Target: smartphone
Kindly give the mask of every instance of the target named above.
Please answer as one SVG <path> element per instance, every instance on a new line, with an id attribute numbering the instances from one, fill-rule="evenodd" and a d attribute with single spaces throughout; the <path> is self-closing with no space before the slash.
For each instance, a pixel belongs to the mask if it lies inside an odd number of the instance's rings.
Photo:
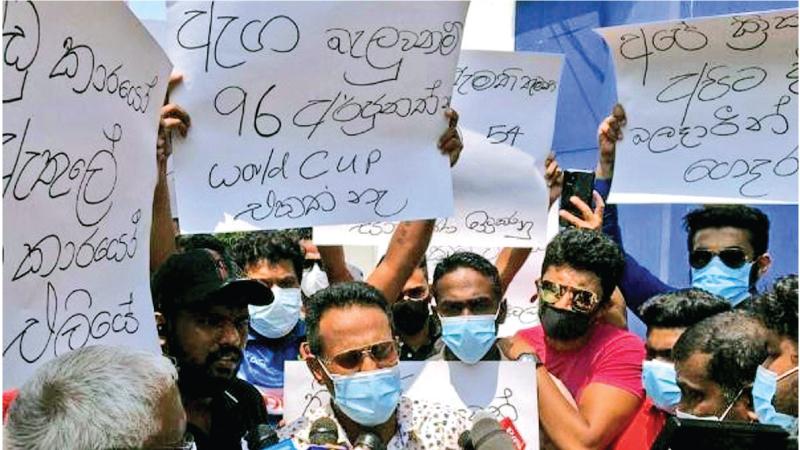
<path id="1" fill-rule="evenodd" d="M 565 170 L 560 203 L 560 209 L 565 210 L 578 217 L 583 216 L 580 211 L 570 200 L 571 196 L 576 196 L 582 200 L 593 209 L 594 208 L 592 195 L 595 176 L 594 171 L 576 170 Z M 575 226 L 559 217 L 560 229 L 571 227 Z"/>

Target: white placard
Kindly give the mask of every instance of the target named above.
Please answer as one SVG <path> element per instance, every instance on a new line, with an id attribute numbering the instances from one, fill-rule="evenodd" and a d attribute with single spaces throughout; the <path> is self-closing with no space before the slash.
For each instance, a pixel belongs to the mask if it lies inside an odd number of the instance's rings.
<path id="1" fill-rule="evenodd" d="M 625 203 L 696 203 L 713 202 L 736 203 L 797 203 L 798 140 L 797 65 L 798 60 L 797 9 L 597 29 L 608 44 L 616 67 L 618 98 L 626 109 L 628 121 L 623 140 L 617 145 L 615 175 L 609 201 Z"/>
<path id="2" fill-rule="evenodd" d="M 459 113 L 464 147 L 460 160 L 453 169 L 453 187 L 455 199 L 455 215 L 438 221 L 432 240 L 433 245 L 478 245 L 486 247 L 539 247 L 546 243 L 546 216 L 548 192 L 542 172 L 544 158 L 550 150 L 554 128 L 558 89 L 563 56 L 559 55 L 518 52 L 462 51 L 454 83 L 453 106 Z M 364 224 L 315 228 L 314 239 L 319 244 L 377 244 L 388 239 L 394 230 L 394 224 L 386 222 L 373 222 Z M 427 179 L 415 178 L 425 184 Z"/>
<path id="3" fill-rule="evenodd" d="M 3 389 L 20 386 L 41 363 L 74 349 L 93 344 L 123 345 L 160 352 L 149 286 L 149 245 L 153 196 L 156 179 L 156 139 L 160 109 L 171 68 L 170 60 L 122 2 L 18 2 L 5 3 L 3 87 L 3 207 L 4 219 L 3 310 Z"/>
<path id="4" fill-rule="evenodd" d="M 529 448 L 536 449 L 539 444 L 538 407 L 535 366 L 533 362 L 482 362 L 473 366 L 457 362 L 434 361 L 428 362 L 404 362 L 400 363 L 404 395 L 411 398 L 444 404 L 473 413 L 479 410 L 484 410 L 495 416 L 498 420 L 507 417 L 511 419 Z M 285 365 L 284 418 L 288 424 L 302 416 L 306 411 L 315 409 L 331 400 L 326 388 L 314 380 L 305 362 L 287 361 Z"/>
<path id="5" fill-rule="evenodd" d="M 183 233 L 235 231 L 447 216 L 452 214 L 452 185 L 447 159 L 435 146 L 448 124 L 443 112 L 451 103 L 451 81 L 455 70 L 468 2 L 176 2 L 168 8 L 168 42 L 175 67 L 185 74 L 183 84 L 177 88 L 172 99 L 186 108 L 192 117 L 192 131 L 174 152 L 180 226 Z M 427 183 L 408 183 L 409 179 L 426 179 Z"/>

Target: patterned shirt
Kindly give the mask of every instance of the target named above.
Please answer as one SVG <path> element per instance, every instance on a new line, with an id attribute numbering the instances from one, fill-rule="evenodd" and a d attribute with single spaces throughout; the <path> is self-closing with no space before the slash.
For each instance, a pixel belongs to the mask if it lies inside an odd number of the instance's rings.
<path id="1" fill-rule="evenodd" d="M 457 410 L 441 404 L 407 398 L 403 396 L 400 400 L 397 410 L 398 429 L 387 445 L 386 450 L 400 450 L 404 449 L 413 450 L 459 450 L 457 442 L 460 434 L 470 429 L 471 425 L 467 411 Z M 329 402 L 324 407 L 316 408 L 297 420 L 278 430 L 278 434 L 281 439 L 287 439 L 291 438 L 296 445 L 305 446 L 310 444 L 309 433 L 312 423 L 321 417 L 330 417 L 337 425 L 340 441 L 347 441 L 346 433 L 336 418 Z"/>

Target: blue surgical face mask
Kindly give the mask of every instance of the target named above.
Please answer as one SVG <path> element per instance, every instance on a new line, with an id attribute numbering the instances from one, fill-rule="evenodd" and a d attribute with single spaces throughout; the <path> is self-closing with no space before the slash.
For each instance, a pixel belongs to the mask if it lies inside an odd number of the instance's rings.
<path id="1" fill-rule="evenodd" d="M 260 335 L 273 339 L 285 336 L 292 330 L 299 320 L 302 303 L 301 292 L 300 288 L 286 288 L 272 287 L 274 299 L 271 304 L 264 306 L 249 305 L 250 322 L 250 326 Z"/>
<path id="2" fill-rule="evenodd" d="M 643 362 L 642 375 L 643 385 L 647 394 L 652 400 L 654 405 L 658 408 L 673 415 L 681 397 L 681 393 L 676 380 L 676 372 L 673 363 L 657 360 L 648 360 Z"/>
<path id="3" fill-rule="evenodd" d="M 475 364 L 487 353 L 495 342 L 497 330 L 496 324 L 497 312 L 493 315 L 482 315 L 447 317 L 441 317 L 442 333 L 442 339 L 448 348 L 463 362 L 470 364 Z"/>
<path id="4" fill-rule="evenodd" d="M 760 423 L 767 424 L 778 425 L 788 431 L 793 430 L 799 418 L 786 414 L 777 412 L 772 402 L 776 392 L 778 381 L 798 371 L 797 367 L 786 372 L 779 377 L 773 372 L 759 365 L 752 389 L 752 395 L 754 403 L 754 408 Z"/>
<path id="5" fill-rule="evenodd" d="M 389 420 L 399 403 L 402 392 L 402 388 L 399 365 L 389 368 L 357 373 L 350 375 L 342 375 L 330 374 L 321 362 L 323 369 L 328 375 L 334 386 L 334 402 L 339 409 L 357 424 L 370 427 L 382 424 Z"/>
<path id="6" fill-rule="evenodd" d="M 749 297 L 750 275 L 753 262 L 748 262 L 738 269 L 729 267 L 722 262 L 719 256 L 714 256 L 706 266 L 699 269 L 691 268 L 692 287 L 702 289 L 725 298 L 734 306 Z"/>

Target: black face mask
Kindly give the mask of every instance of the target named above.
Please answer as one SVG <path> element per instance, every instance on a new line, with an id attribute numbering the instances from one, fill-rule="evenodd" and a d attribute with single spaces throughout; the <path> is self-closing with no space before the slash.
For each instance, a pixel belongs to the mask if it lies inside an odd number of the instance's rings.
<path id="1" fill-rule="evenodd" d="M 403 300 L 394 304 L 392 307 L 393 318 L 396 329 L 402 334 L 406 336 L 414 335 L 420 332 L 428 321 L 429 313 L 428 301 L 419 301 Z"/>
<path id="2" fill-rule="evenodd" d="M 539 307 L 539 317 L 545 333 L 548 338 L 565 341 L 576 339 L 586 334 L 589 328 L 592 316 L 588 314 L 579 313 L 571 310 L 567 310 L 556 308 L 544 302 L 540 302 Z"/>

